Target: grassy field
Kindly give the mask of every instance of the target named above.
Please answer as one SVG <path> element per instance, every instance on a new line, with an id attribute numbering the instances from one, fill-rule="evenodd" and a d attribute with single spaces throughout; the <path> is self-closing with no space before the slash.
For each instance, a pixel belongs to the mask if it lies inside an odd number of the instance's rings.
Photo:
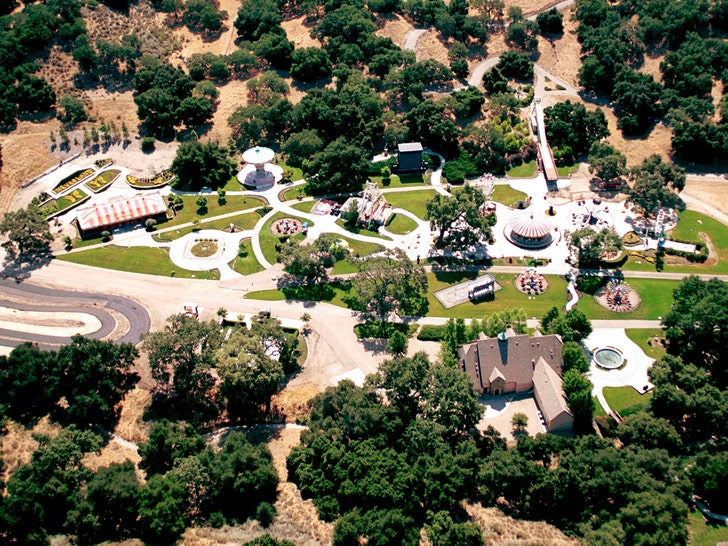
<path id="1" fill-rule="evenodd" d="M 202 229 L 221 230 L 228 227 L 232 222 L 238 230 L 252 230 L 260 219 L 260 215 L 254 212 L 246 213 L 230 217 L 218 219 L 206 222 L 201 222 L 195 226 L 191 226 L 154 234 L 153 239 L 159 242 L 166 242 L 175 240 L 197 229 Z"/>
<path id="2" fill-rule="evenodd" d="M 275 247 L 280 238 L 271 231 L 271 225 L 277 220 L 291 217 L 290 215 L 280 212 L 275 214 L 262 226 L 259 238 L 262 252 L 267 261 L 272 264 L 276 264 L 277 252 Z M 305 234 L 300 233 L 293 238 L 300 241 L 306 238 Z M 312 222 L 308 220 L 309 226 L 313 226 Z M 303 219 L 297 218 L 302 221 L 307 221 Z"/>
<path id="3" fill-rule="evenodd" d="M 411 212 L 424 221 L 426 213 L 426 203 L 433 198 L 436 192 L 433 190 L 419 190 L 410 192 L 393 192 L 384 194 L 387 202 L 396 208 L 402 208 Z"/>
<path id="4" fill-rule="evenodd" d="M 670 237 L 683 240 L 700 242 L 700 232 L 706 234 L 716 248 L 719 260 L 718 264 L 712 266 L 700 264 L 681 266 L 673 266 L 669 265 L 665 266 L 665 271 L 685 272 L 697 274 L 704 273 L 715 273 L 728 274 L 728 227 L 718 221 L 698 212 L 687 210 L 680 213 L 680 219 L 676 227 L 669 233 Z"/>
<path id="5" fill-rule="evenodd" d="M 537 165 L 535 159 L 526 163 L 513 167 L 507 171 L 508 176 L 512 178 L 527 178 L 534 177 L 537 171 Z"/>
<path id="6" fill-rule="evenodd" d="M 157 227 L 170 227 L 190 222 L 195 218 L 202 220 L 225 214 L 241 211 L 254 209 L 266 204 L 264 200 L 258 197 L 244 196 L 227 196 L 225 204 L 219 205 L 216 195 L 207 196 L 207 208 L 204 210 L 198 208 L 196 202 L 198 196 L 192 195 L 186 195 L 182 197 L 184 204 L 183 208 L 177 212 L 176 216 Z"/>
<path id="7" fill-rule="evenodd" d="M 547 276 L 550 286 L 544 295 L 538 296 L 532 298 L 518 291 L 513 284 L 514 274 L 495 274 L 494 276 L 503 289 L 496 292 L 493 301 L 482 301 L 477 303 L 467 302 L 446 310 L 435 297 L 434 292 L 447 287 L 477 277 L 477 272 L 448 272 L 446 273 L 428 273 L 429 292 L 428 296 L 429 308 L 428 316 L 442 316 L 456 318 L 482 318 L 494 312 L 516 307 L 525 309 L 527 316 L 539 318 L 554 306 L 561 307 L 566 303 L 566 282 L 563 278 L 556 276 Z"/>
<path id="8" fill-rule="evenodd" d="M 290 206 L 296 210 L 306 213 L 312 213 L 312 210 L 316 203 L 316 201 L 303 201 L 305 202 L 295 203 Z"/>
<path id="9" fill-rule="evenodd" d="M 337 283 L 330 283 L 330 284 L 311 286 L 304 286 L 291 288 L 277 289 L 249 292 L 245 297 L 248 299 L 270 301 L 278 301 L 299 299 L 304 300 L 326 302 L 342 307 L 347 307 L 343 300 L 348 296 L 349 289 Z"/>
<path id="10" fill-rule="evenodd" d="M 282 201 L 287 201 L 297 199 L 298 195 L 306 196 L 305 193 L 305 185 L 298 185 L 300 186 L 290 187 L 284 190 L 279 193 L 279 199 Z"/>
<path id="11" fill-rule="evenodd" d="M 528 196 L 524 193 L 518 190 L 516 190 L 507 185 L 496 185 L 490 200 L 503 204 L 507 206 L 511 206 L 520 200 L 525 200 Z"/>
<path id="12" fill-rule="evenodd" d="M 97 248 L 82 252 L 64 255 L 57 258 L 66 261 L 86 265 L 136 273 L 164 276 L 218 280 L 220 276 L 217 270 L 202 272 L 194 272 L 180 268 L 173 264 L 166 249 L 139 247 L 124 248 L 111 245 L 101 248 Z"/>
<path id="13" fill-rule="evenodd" d="M 644 394 L 640 394 L 633 388 L 629 386 L 623 387 L 604 387 L 603 392 L 604 396 L 611 409 L 622 414 L 626 410 L 631 407 L 651 401 L 653 393 L 651 391 Z"/>
<path id="14" fill-rule="evenodd" d="M 385 184 L 381 176 L 375 176 L 371 177 L 372 181 L 377 183 L 378 187 L 387 189 L 387 188 L 410 187 L 421 185 L 425 185 L 429 183 L 429 175 L 417 173 L 415 174 L 409 174 L 399 175 L 393 174 L 390 178 L 389 182 Z"/>
<path id="15" fill-rule="evenodd" d="M 635 343 L 650 357 L 656 360 L 661 358 L 665 354 L 665 350 L 653 344 L 653 345 L 648 344 L 648 341 L 654 338 L 664 338 L 664 331 L 660 328 L 655 328 L 653 329 L 626 329 L 625 332 L 629 339 Z"/>
<path id="16" fill-rule="evenodd" d="M 234 271 L 242 275 L 248 275 L 259 272 L 264 270 L 263 266 L 256 259 L 252 249 L 251 240 L 249 239 L 243 239 L 241 242 L 241 250 L 245 252 L 245 256 L 241 257 L 239 252 L 235 259 L 228 264 Z"/>
<path id="17" fill-rule="evenodd" d="M 337 225 L 349 232 L 355 234 L 377 238 L 387 240 L 391 240 L 391 238 L 387 236 L 379 234 L 377 231 L 370 230 L 363 227 L 353 227 L 347 224 L 344 220 L 340 218 L 336 222 Z"/>
<path id="18" fill-rule="evenodd" d="M 672 290 L 679 285 L 680 281 L 673 280 L 629 279 L 625 281 L 638 292 L 642 300 L 641 306 L 629 313 L 616 313 L 608 310 L 599 305 L 593 297 L 588 295 L 579 300 L 578 308 L 591 319 L 623 319 L 627 320 L 638 319 L 657 319 L 667 313 L 672 303 Z"/>
<path id="19" fill-rule="evenodd" d="M 714 546 L 718 543 L 728 541 L 728 526 L 720 525 L 708 524 L 700 511 L 695 509 L 688 515 L 688 524 L 689 542 L 690 546 Z"/>
<path id="20" fill-rule="evenodd" d="M 574 165 L 557 167 L 557 170 L 559 177 L 567 177 L 575 172 L 580 168 L 578 163 Z"/>
<path id="21" fill-rule="evenodd" d="M 411 232 L 417 228 L 417 223 L 410 218 L 401 214 L 394 213 L 390 217 L 386 225 L 387 230 L 395 234 L 405 235 Z"/>
<path id="22" fill-rule="evenodd" d="M 345 237 L 339 236 L 338 238 L 347 242 L 352 253 L 357 257 L 366 256 L 383 251 L 386 248 L 381 245 L 374 243 L 359 241 Z M 339 260 L 334 266 L 331 271 L 331 275 L 338 275 L 358 272 L 358 268 L 345 260 Z"/>
<path id="23" fill-rule="evenodd" d="M 597 398 L 598 397 L 593 397 L 594 405 L 595 409 L 594 414 L 595 417 L 599 416 L 606 417 L 607 413 L 606 412 Z"/>

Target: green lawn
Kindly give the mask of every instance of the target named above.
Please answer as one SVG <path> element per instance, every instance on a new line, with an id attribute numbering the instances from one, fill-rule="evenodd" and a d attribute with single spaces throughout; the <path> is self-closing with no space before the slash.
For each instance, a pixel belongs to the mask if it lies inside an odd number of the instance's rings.
<path id="1" fill-rule="evenodd" d="M 289 165 L 281 162 L 277 165 L 284 169 L 284 171 L 289 170 L 290 172 L 290 178 L 292 182 L 296 182 L 303 179 L 304 177 L 302 169 L 298 167 L 294 167 Z"/>
<path id="2" fill-rule="evenodd" d="M 285 201 L 297 199 L 298 195 L 306 197 L 305 190 L 305 185 L 298 185 L 300 186 L 290 187 L 284 190 L 279 193 L 279 198 L 281 201 Z"/>
<path id="3" fill-rule="evenodd" d="M 592 296 L 586 295 L 580 300 L 577 307 L 591 319 L 623 319 L 627 320 L 640 319 L 648 319 L 655 320 L 667 313 L 672 303 L 672 292 L 679 285 L 681 281 L 673 280 L 635 279 L 627 279 L 626 282 L 638 292 L 642 300 L 641 306 L 629 313 L 615 313 L 600 306 Z"/>
<path id="4" fill-rule="evenodd" d="M 154 275 L 219 280 L 219 272 L 216 270 L 204 272 L 194 272 L 180 268 L 173 264 L 169 258 L 168 250 L 164 249 L 145 247 L 138 247 L 124 248 L 111 245 L 105 247 L 92 249 L 85 251 L 57 257 L 64 261 L 109 269 Z"/>
<path id="5" fill-rule="evenodd" d="M 401 214 L 394 213 L 389 218 L 386 225 L 387 230 L 395 234 L 405 235 L 411 232 L 417 228 L 417 223 L 410 218 Z"/>
<path id="6" fill-rule="evenodd" d="M 563 166 L 557 167 L 557 170 L 559 177 L 567 177 L 575 172 L 579 169 L 579 164 L 578 163 L 568 166 Z"/>
<path id="7" fill-rule="evenodd" d="M 252 230 L 260 219 L 260 216 L 254 212 L 250 212 L 239 215 L 208 221 L 203 221 L 195 226 L 191 226 L 154 234 L 153 239 L 159 242 L 166 242 L 175 240 L 183 236 L 196 230 L 203 229 L 221 230 L 228 227 L 232 223 L 236 226 L 237 230 Z"/>
<path id="8" fill-rule="evenodd" d="M 267 261 L 272 264 L 275 264 L 277 256 L 276 245 L 279 241 L 279 237 L 271 231 L 271 225 L 277 220 L 285 218 L 290 218 L 291 216 L 281 212 L 275 214 L 262 226 L 259 238 L 262 252 Z M 293 238 L 300 241 L 304 240 L 306 237 L 304 234 L 300 233 Z M 315 225 L 310 221 L 308 221 L 309 226 Z M 297 218 L 302 221 L 307 221 L 303 219 Z"/>
<path id="9" fill-rule="evenodd" d="M 482 301 L 477 303 L 467 302 L 446 310 L 435 297 L 434 292 L 451 285 L 459 283 L 477 277 L 477 272 L 451 272 L 439 273 L 428 273 L 429 292 L 428 296 L 429 308 L 428 316 L 442 316 L 456 318 L 482 318 L 494 312 L 516 307 L 521 307 L 525 310 L 528 317 L 540 318 L 550 309 L 555 306 L 562 307 L 566 302 L 566 282 L 563 278 L 556 276 L 547 276 L 550 285 L 545 294 L 531 298 L 518 291 L 513 284 L 514 274 L 493 274 L 503 289 L 496 292 L 493 301 Z"/>
<path id="10" fill-rule="evenodd" d="M 399 175 L 393 174 L 390 178 L 389 182 L 385 184 L 381 176 L 376 176 L 370 177 L 372 181 L 377 183 L 378 187 L 386 189 L 388 188 L 409 187 L 429 184 L 429 175 L 418 173 L 414 174 L 407 174 Z"/>
<path id="11" fill-rule="evenodd" d="M 264 270 L 263 266 L 256 259 L 252 249 L 251 240 L 249 239 L 243 239 L 241 242 L 241 250 L 246 254 L 241 257 L 239 252 L 235 259 L 228 264 L 234 271 L 242 275 L 248 275 L 259 272 Z"/>
<path id="12" fill-rule="evenodd" d="M 593 397 L 594 406 L 595 408 L 594 415 L 595 417 L 599 416 L 606 417 L 607 415 L 606 411 L 604 409 L 599 401 L 597 397 Z"/>
<path id="13" fill-rule="evenodd" d="M 684 266 L 666 266 L 665 271 L 685 272 L 697 274 L 710 272 L 728 274 L 728 226 L 701 213 L 689 210 L 681 212 L 677 226 L 669 232 L 670 237 L 683 240 L 700 242 L 700 232 L 707 234 L 717 251 L 719 259 L 719 264 L 711 266 L 699 264 Z"/>
<path id="14" fill-rule="evenodd" d="M 309 201 L 311 200 L 292 204 L 291 207 L 296 210 L 306 213 L 312 213 L 312 208 L 316 205 L 317 201 Z"/>
<path id="15" fill-rule="evenodd" d="M 306 286 L 249 292 L 245 297 L 249 299 L 269 301 L 280 301 L 290 299 L 299 299 L 313 301 L 320 301 L 330 303 L 342 307 L 347 307 L 343 300 L 348 296 L 349 286 L 342 287 L 339 283 L 331 283 L 326 285 Z"/>
<path id="16" fill-rule="evenodd" d="M 526 194 L 518 190 L 513 189 L 508 185 L 494 185 L 494 191 L 491 197 L 491 200 L 508 206 L 512 206 L 520 200 L 524 200 L 528 198 Z"/>
<path id="17" fill-rule="evenodd" d="M 537 165 L 535 159 L 526 163 L 513 167 L 507 171 L 508 176 L 512 178 L 529 178 L 534 177 L 537 171 Z"/>
<path id="18" fill-rule="evenodd" d="M 700 511 L 695 508 L 689 515 L 688 519 L 689 523 L 688 525 L 689 541 L 690 546 L 714 546 L 718 543 L 728 541 L 728 526 L 722 525 L 708 524 Z"/>
<path id="19" fill-rule="evenodd" d="M 381 245 L 374 243 L 359 241 L 341 236 L 337 237 L 347 242 L 351 251 L 358 257 L 367 256 L 376 253 L 381 252 L 386 249 Z M 338 275 L 358 272 L 358 268 L 345 260 L 339 260 L 334 266 L 331 271 L 331 275 Z"/>
<path id="20" fill-rule="evenodd" d="M 336 222 L 336 224 L 349 232 L 354 234 L 366 236 L 387 240 L 391 240 L 391 238 L 387 236 L 381 235 L 376 231 L 370 230 L 366 228 L 362 227 L 353 227 L 347 224 L 344 220 L 340 218 Z"/>
<path id="21" fill-rule="evenodd" d="M 625 386 L 623 387 L 604 387 L 603 392 L 605 398 L 611 409 L 624 415 L 625 410 L 635 406 L 649 402 L 654 392 L 650 391 L 644 394 L 639 394 L 632 386 Z"/>
<path id="22" fill-rule="evenodd" d="M 193 195 L 186 195 L 182 197 L 184 204 L 183 208 L 177 212 L 177 215 L 158 227 L 170 227 L 190 222 L 195 218 L 202 220 L 238 211 L 242 211 L 254 209 L 266 204 L 265 200 L 261 198 L 249 196 L 227 196 L 226 201 L 224 205 L 218 204 L 217 195 L 206 196 L 208 201 L 206 210 L 197 209 L 196 201 L 199 196 Z"/>
<path id="23" fill-rule="evenodd" d="M 425 219 L 426 211 L 426 203 L 434 197 L 436 193 L 434 190 L 419 190 L 410 192 L 391 192 L 385 193 L 385 198 L 389 204 L 396 208 L 401 208 L 407 210 L 423 220 Z"/>
<path id="24" fill-rule="evenodd" d="M 655 328 L 653 329 L 626 329 L 625 332 L 629 339 L 635 343 L 650 357 L 656 360 L 661 358 L 665 354 L 665 350 L 653 344 L 651 345 L 647 342 L 656 338 L 664 338 L 664 331 L 660 328 Z"/>

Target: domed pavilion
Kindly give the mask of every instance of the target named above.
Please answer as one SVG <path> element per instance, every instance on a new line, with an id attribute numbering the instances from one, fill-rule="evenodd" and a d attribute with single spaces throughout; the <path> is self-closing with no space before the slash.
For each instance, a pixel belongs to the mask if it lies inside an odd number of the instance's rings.
<path id="1" fill-rule="evenodd" d="M 260 146 L 256 146 L 245 151 L 242 156 L 243 159 L 246 163 L 245 167 L 238 173 L 237 178 L 240 183 L 250 188 L 257 190 L 262 190 L 267 189 L 275 185 L 282 177 L 283 169 L 277 165 L 271 163 L 275 157 L 275 153 L 272 149 Z"/>
<path id="2" fill-rule="evenodd" d="M 532 213 L 523 213 L 514 217 L 506 226 L 504 232 L 507 239 L 514 244 L 522 248 L 529 249 L 538 249 L 548 247 L 553 241 L 553 233 L 554 227 L 550 221 L 543 216 L 536 216 Z"/>

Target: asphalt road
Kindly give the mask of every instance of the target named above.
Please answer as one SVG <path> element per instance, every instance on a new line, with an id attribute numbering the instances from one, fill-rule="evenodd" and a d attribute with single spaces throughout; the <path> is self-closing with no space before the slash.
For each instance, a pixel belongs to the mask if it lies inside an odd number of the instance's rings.
<path id="1" fill-rule="evenodd" d="M 54 289 L 25 282 L 18 283 L 8 279 L 0 279 L 0 306 L 26 311 L 67 312 L 87 313 L 96 317 L 101 323 L 100 329 L 86 336 L 97 340 L 108 336 L 116 326 L 116 318 L 106 309 L 111 309 L 125 316 L 130 326 L 129 331 L 116 342 L 120 343 L 127 342 L 137 345 L 142 334 L 149 331 L 151 324 L 150 316 L 146 308 L 137 302 L 122 296 Z M 37 343 L 39 347 L 46 349 L 57 349 L 59 345 L 70 343 L 71 339 L 67 337 L 18 332 L 7 329 L 0 329 L 0 345 L 13 347 L 25 342 Z M 2 295 L 18 298 L 49 302 L 53 305 L 34 304 L 12 301 L 2 297 Z"/>

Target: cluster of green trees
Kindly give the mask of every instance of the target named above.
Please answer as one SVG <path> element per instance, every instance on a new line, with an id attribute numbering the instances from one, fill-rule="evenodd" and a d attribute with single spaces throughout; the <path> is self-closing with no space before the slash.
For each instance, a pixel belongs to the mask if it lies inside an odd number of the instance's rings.
<path id="1" fill-rule="evenodd" d="M 231 152 L 226 146 L 222 146 L 215 142 L 201 143 L 197 138 L 180 144 L 169 171 L 176 175 L 175 188 L 190 191 L 199 191 L 203 186 L 219 190 L 229 182 L 237 163 L 230 158 Z"/>
<path id="2" fill-rule="evenodd" d="M 24 424 L 33 426 L 41 417 L 50 414 L 56 422 L 85 429 L 97 425 L 112 430 L 118 418 L 118 404 L 126 391 L 138 381 L 138 376 L 131 368 L 138 353 L 131 344 L 117 344 L 75 336 L 70 344 L 62 347 L 57 353 L 42 350 L 31 344 L 20 345 L 7 356 L 0 357 L 0 401 L 3 415 Z"/>
<path id="3" fill-rule="evenodd" d="M 728 63 L 728 49 L 720 34 L 726 25 L 724 2 L 707 0 L 691 3 L 633 1 L 613 6 L 604 0 L 578 0 L 576 14 L 579 24 L 578 34 L 584 59 L 580 74 L 580 82 L 586 89 L 606 96 L 617 105 L 618 127 L 627 135 L 643 134 L 656 119 L 666 119 L 673 131 L 673 152 L 689 161 L 708 163 L 725 153 L 728 141 L 724 125 L 712 120 L 715 110 L 711 94 L 714 79 L 723 79 Z M 661 64 L 662 84 L 655 81 L 653 77 L 636 71 L 647 49 L 660 47 L 667 51 Z"/>
<path id="4" fill-rule="evenodd" d="M 255 517 L 265 525 L 269 525 L 275 513 L 271 503 L 275 501 L 278 479 L 268 448 L 252 446 L 240 432 L 228 435 L 221 449 L 214 450 L 189 426 L 163 421 L 153 426 L 148 443 L 140 444 L 141 466 L 146 470 L 147 482 L 140 482 L 133 464 L 129 462 L 112 464 L 93 472 L 81 462 L 87 453 L 98 452 L 104 444 L 102 437 L 90 431 L 81 431 L 73 426 L 63 429 L 53 438 L 39 437 L 40 444 L 29 463 L 19 467 L 7 481 L 7 494 L 2 497 L 0 508 L 0 535 L 10 543 L 47 545 L 50 535 L 66 534 L 72 537 L 76 543 L 86 545 L 137 538 L 152 544 L 172 544 L 189 525 L 207 523 L 218 526 Z"/>
<path id="5" fill-rule="evenodd" d="M 1 9 L 0 24 L 2 31 L 0 35 L 0 125 L 11 125 L 20 113 L 32 113 L 46 111 L 52 108 L 56 101 L 55 92 L 45 79 L 35 75 L 41 66 L 34 60 L 54 45 L 58 45 L 68 52 L 81 47 L 88 42 L 85 24 L 80 12 L 82 3 L 77 0 L 52 0 L 46 3 L 29 5 L 16 14 L 9 15 L 16 2 L 4 2 Z"/>
<path id="6" fill-rule="evenodd" d="M 578 155 L 587 153 L 596 142 L 610 135 L 606 118 L 602 110 L 587 111 L 584 105 L 568 100 L 544 109 L 544 114 L 547 137 L 555 158 L 557 162 L 569 163 L 574 161 Z"/>
<path id="7" fill-rule="evenodd" d="M 467 185 L 453 191 L 451 195 L 444 195 L 437 193 L 426 205 L 427 210 L 425 219 L 430 221 L 432 229 L 439 231 L 435 244 L 435 248 L 447 248 L 457 251 L 466 251 L 474 248 L 491 238 L 491 227 L 495 225 L 497 219 L 495 213 L 483 216 L 482 209 L 485 203 L 485 198 L 482 191 L 476 187 Z"/>
<path id="8" fill-rule="evenodd" d="M 216 107 L 214 101 L 207 95 L 194 92 L 196 88 L 194 80 L 180 69 L 167 64 L 152 56 L 145 56 L 140 59 L 139 66 L 133 78 L 135 93 L 134 100 L 137 106 L 137 115 L 144 121 L 147 134 L 156 137 L 174 137 L 176 127 L 182 124 L 189 128 L 198 126 L 210 120 Z"/>
<path id="9" fill-rule="evenodd" d="M 218 323 L 212 321 L 202 322 L 183 315 L 174 315 L 167 320 L 169 324 L 165 330 L 149 333 L 143 340 L 144 349 L 148 352 L 152 376 L 156 382 L 151 414 L 160 418 L 180 419 L 201 427 L 225 420 L 229 422 L 248 422 L 268 417 L 271 396 L 279 390 L 287 374 L 294 372 L 298 366 L 297 337 L 285 331 L 277 319 L 256 316 L 249 330 L 242 326 L 234 328 L 230 336 L 224 339 Z"/>

